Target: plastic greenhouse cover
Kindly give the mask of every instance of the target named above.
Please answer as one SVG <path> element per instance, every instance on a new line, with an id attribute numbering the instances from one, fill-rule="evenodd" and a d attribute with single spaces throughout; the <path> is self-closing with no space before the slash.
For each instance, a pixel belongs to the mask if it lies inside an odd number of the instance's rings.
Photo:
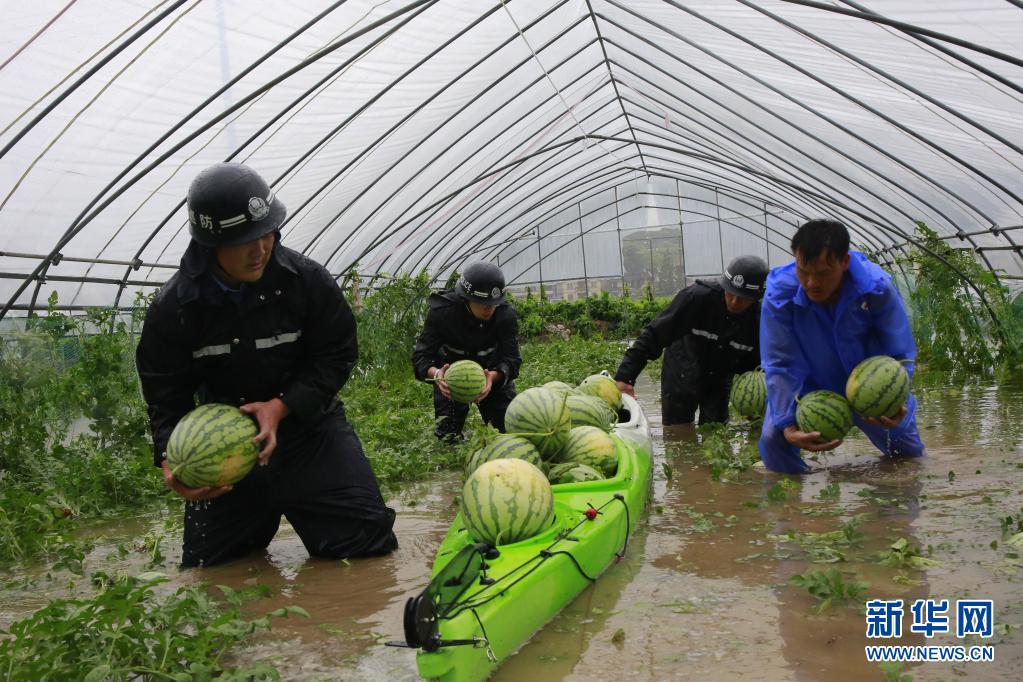
<path id="1" fill-rule="evenodd" d="M 747 1 L 743 0 L 427 0 L 327 2 L 250 0 L 7 2 L 0 56 L 0 303 L 12 316 L 42 305 L 53 290 L 65 306 L 129 304 L 136 291 L 150 292 L 171 275 L 189 239 L 182 202 L 190 179 L 205 166 L 225 160 L 248 162 L 269 180 L 289 209 L 283 242 L 325 264 L 334 274 L 428 270 L 441 279 L 468 259 L 496 260 L 516 282 L 619 275 L 629 240 L 677 237 L 689 273 L 717 272 L 730 255 L 752 251 L 784 263 L 793 226 L 808 218 L 833 215 L 850 225 L 857 247 L 890 257 L 904 247 L 918 219 L 1011 278 L 1023 271 L 1023 7 L 1008 0 Z"/>

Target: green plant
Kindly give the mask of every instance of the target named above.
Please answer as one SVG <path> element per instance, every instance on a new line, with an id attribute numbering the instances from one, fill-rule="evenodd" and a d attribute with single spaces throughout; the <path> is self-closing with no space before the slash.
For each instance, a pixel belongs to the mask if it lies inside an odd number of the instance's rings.
<path id="1" fill-rule="evenodd" d="M 915 238 L 924 248 L 914 248 L 899 262 L 907 267 L 912 277 L 909 294 L 913 331 L 918 347 L 918 361 L 932 369 L 957 373 L 997 373 L 1005 378 L 1021 379 L 1023 373 L 1023 303 L 998 281 L 995 274 L 977 260 L 972 249 L 953 248 L 925 223 L 917 221 Z M 956 271 L 946 266 L 945 261 L 969 279 L 987 300 L 988 306 L 983 305 L 976 291 Z"/>
<path id="2" fill-rule="evenodd" d="M 792 585 L 806 589 L 809 593 L 820 601 L 816 609 L 816 613 L 821 613 L 833 606 L 846 602 L 858 600 L 869 584 L 852 579 L 846 581 L 839 570 L 833 568 L 822 571 L 811 571 L 791 577 L 789 581 Z"/>
<path id="3" fill-rule="evenodd" d="M 911 545 L 906 538 L 899 538 L 879 555 L 878 563 L 895 568 L 910 568 L 918 570 L 940 565 L 939 562 L 922 556 L 919 547 Z"/>
<path id="4" fill-rule="evenodd" d="M 285 607 L 251 621 L 240 616 L 240 604 L 267 593 L 266 589 L 237 591 L 221 586 L 227 604 L 218 604 L 201 587 L 183 587 L 168 595 L 159 595 L 156 588 L 168 580 L 160 574 L 144 574 L 137 577 L 111 578 L 104 574 L 93 574 L 97 592 L 89 598 L 51 600 L 48 605 L 28 617 L 11 624 L 0 640 L 0 676 L 7 680 L 118 680 L 271 679 L 279 679 L 278 671 L 268 664 L 258 663 L 235 669 L 224 664 L 223 657 L 259 630 L 269 630 L 271 617 L 309 616 L 300 606 Z"/>

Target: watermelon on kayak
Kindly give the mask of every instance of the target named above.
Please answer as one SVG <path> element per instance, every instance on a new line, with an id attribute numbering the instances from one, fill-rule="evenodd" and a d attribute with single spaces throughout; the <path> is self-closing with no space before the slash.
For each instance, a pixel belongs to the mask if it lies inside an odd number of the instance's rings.
<path id="1" fill-rule="evenodd" d="M 514 653 L 627 550 L 629 537 L 649 498 L 651 477 L 651 445 L 649 425 L 636 400 L 623 394 L 620 421 L 610 434 L 617 458 L 617 468 L 612 478 L 553 484 L 553 518 L 533 535 L 509 544 L 491 545 L 477 540 L 459 512 L 441 544 L 434 563 L 431 582 L 423 592 L 407 601 L 404 620 L 406 642 L 391 645 L 419 648 L 417 662 L 420 675 L 428 679 L 468 682 L 486 679 L 507 658 Z"/>

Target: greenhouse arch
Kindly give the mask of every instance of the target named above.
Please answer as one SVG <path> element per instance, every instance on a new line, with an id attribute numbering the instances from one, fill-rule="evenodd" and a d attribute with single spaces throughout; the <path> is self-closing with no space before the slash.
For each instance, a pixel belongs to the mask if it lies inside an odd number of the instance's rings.
<path id="1" fill-rule="evenodd" d="M 869 7 L 850 2 L 647 1 L 363 2 L 236 3 L 198 2 L 67 4 L 42 3 L 23 9 L 7 34 L 0 158 L 5 169 L 0 214 L 0 299 L 4 316 L 39 312 L 53 290 L 63 310 L 130 304 L 137 292 L 151 292 L 171 275 L 189 238 L 182 207 L 187 184 L 199 169 L 221 160 L 245 161 L 268 177 L 290 210 L 283 232 L 287 244 L 324 263 L 337 277 L 426 270 L 436 283 L 473 258 L 498 261 L 516 284 L 651 279 L 658 248 L 679 270 L 659 293 L 698 276 L 717 274 L 730 256 L 758 252 L 775 265 L 789 260 L 787 240 L 802 220 L 829 215 L 849 224 L 856 246 L 891 268 L 913 242 L 918 220 L 954 248 L 969 248 L 983 268 L 1013 287 L 1023 271 L 1020 61 L 1013 53 L 1023 14 L 1013 3 L 990 0 L 957 12 L 955 3 L 925 8 L 908 0 Z M 641 241 L 649 247 L 646 269 L 631 254 Z"/>

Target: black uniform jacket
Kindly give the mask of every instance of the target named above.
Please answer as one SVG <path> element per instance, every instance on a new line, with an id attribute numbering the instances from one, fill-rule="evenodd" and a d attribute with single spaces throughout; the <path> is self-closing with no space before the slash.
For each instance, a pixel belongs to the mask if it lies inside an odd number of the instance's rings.
<path id="1" fill-rule="evenodd" d="M 423 329 L 417 340 L 412 358 L 416 379 L 425 380 L 430 366 L 439 367 L 458 360 L 473 359 L 486 369 L 502 371 L 505 386 L 517 377 L 521 361 L 518 344 L 518 323 L 514 308 L 508 303 L 499 304 L 490 320 L 482 321 L 475 318 L 468 309 L 466 303 L 451 290 L 430 295 L 428 302 L 428 310 Z"/>
<path id="2" fill-rule="evenodd" d="M 319 264 L 277 243 L 261 280 L 245 285 L 241 303 L 237 303 L 209 276 L 206 265 L 214 252 L 192 241 L 181 261 L 181 268 L 158 293 L 148 311 L 135 358 L 152 426 L 155 463 L 159 466 L 174 426 L 197 403 L 217 402 L 238 405 L 280 397 L 293 413 L 283 420 L 277 433 L 279 442 L 305 431 L 341 405 L 335 396 L 349 377 L 357 360 L 356 324 L 350 309 L 333 277 Z"/>
<path id="3" fill-rule="evenodd" d="M 698 280 L 694 284 L 680 290 L 670 304 L 644 329 L 626 352 L 614 378 L 632 385 L 647 363 L 658 358 L 666 347 L 678 340 L 682 340 L 679 356 L 680 373 L 685 385 L 693 391 L 729 380 L 733 374 L 755 368 L 759 363 L 759 329 L 760 307 L 759 301 L 742 314 L 732 315 L 727 312 L 722 288 L 717 282 Z M 664 377 L 663 381 L 674 381 L 681 377 Z"/>

